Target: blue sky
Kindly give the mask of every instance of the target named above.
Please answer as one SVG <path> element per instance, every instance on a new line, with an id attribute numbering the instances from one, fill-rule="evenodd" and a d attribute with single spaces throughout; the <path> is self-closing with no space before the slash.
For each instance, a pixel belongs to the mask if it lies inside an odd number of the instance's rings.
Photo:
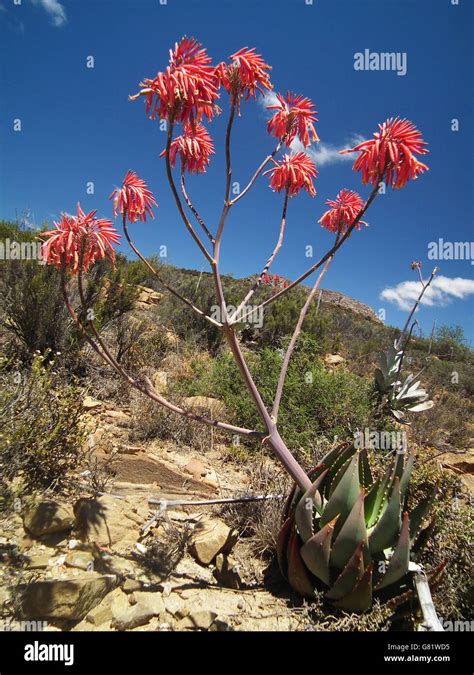
<path id="1" fill-rule="evenodd" d="M 72 212 L 78 200 L 85 210 L 96 208 L 101 216 L 112 215 L 108 196 L 130 167 L 148 182 L 159 203 L 155 222 L 133 225 L 136 244 L 148 255 L 166 245 L 169 262 L 179 266 L 208 269 L 177 215 L 166 183 L 163 160 L 158 157 L 166 139 L 158 124 L 145 117 L 143 101 L 129 102 L 127 96 L 136 92 L 139 81 L 165 69 L 168 49 L 185 34 L 197 37 L 216 63 L 243 46 L 255 47 L 272 67 L 272 81 L 277 92 L 289 89 L 310 97 L 318 111 L 317 131 L 322 142 L 312 150 L 319 172 L 314 200 L 303 194 L 291 200 L 284 245 L 272 270 L 291 279 L 310 266 L 305 247 L 312 244 L 315 256 L 329 246 L 333 239 L 317 223 L 327 201 L 345 186 L 367 197 L 369 190 L 336 151 L 358 137 L 369 138 L 382 120 L 398 115 L 413 120 L 429 144 L 430 154 L 423 158 L 431 170 L 405 189 L 379 196 L 366 216 L 370 227 L 354 234 L 337 256 L 323 285 L 356 298 L 376 309 L 385 309 L 387 323 L 401 326 L 413 287 L 403 282 L 416 281 L 409 262 L 419 259 L 427 276 L 436 263 L 442 279 L 417 317 L 426 333 L 436 324 L 462 324 L 469 339 L 474 338 L 473 311 L 474 285 L 472 260 L 427 260 L 429 242 L 465 242 L 473 240 L 472 1 L 463 0 L 387 0 L 275 0 L 169 0 L 164 5 L 158 0 L 56 0 L 0 0 L 2 105 L 0 110 L 1 156 L 0 218 L 12 219 L 29 209 L 37 226 L 57 218 L 61 211 Z M 276 239 L 282 197 L 271 192 L 264 177 L 231 213 L 223 242 L 222 270 L 238 276 L 259 272 Z M 234 179 L 244 185 L 273 144 L 265 130 L 266 114 L 262 103 L 242 104 L 242 116 L 236 122 L 232 146 Z M 228 103 L 224 91 L 221 99 L 222 115 L 209 125 L 217 150 L 207 174 L 189 180 L 189 193 L 213 229 L 223 197 L 223 137 Z M 353 54 L 365 51 L 406 53 L 407 73 L 400 76 L 394 71 L 355 71 Z M 88 56 L 94 57 L 94 68 L 85 67 Z M 87 194 L 87 183 L 94 182 L 94 195 Z M 459 131 L 452 131 L 452 119 L 459 120 Z M 21 131 L 13 131 L 16 119 L 21 119 Z"/>

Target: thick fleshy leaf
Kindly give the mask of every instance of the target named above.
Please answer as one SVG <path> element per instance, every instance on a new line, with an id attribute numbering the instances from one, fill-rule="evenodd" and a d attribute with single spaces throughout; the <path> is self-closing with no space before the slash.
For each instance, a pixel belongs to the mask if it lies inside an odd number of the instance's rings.
<path id="1" fill-rule="evenodd" d="M 353 590 L 361 578 L 364 572 L 363 551 L 365 544 L 362 540 L 341 573 L 336 580 L 331 588 L 326 594 L 326 598 L 332 600 L 338 600 L 349 594 Z"/>
<path id="2" fill-rule="evenodd" d="M 287 578 L 287 568 L 288 564 L 287 559 L 287 553 L 288 543 L 293 525 L 292 519 L 288 518 L 283 524 L 279 532 L 277 540 L 277 557 L 280 570 L 284 577 Z"/>
<path id="3" fill-rule="evenodd" d="M 320 513 L 322 509 L 322 499 L 318 491 L 318 489 L 328 470 L 326 469 L 318 477 L 302 497 L 298 503 L 295 510 L 295 520 L 298 532 L 304 543 L 313 536 L 314 532 L 313 525 L 315 508 Z"/>
<path id="4" fill-rule="evenodd" d="M 375 590 L 381 589 L 401 579 L 408 571 L 410 555 L 410 535 L 409 537 L 410 523 L 408 514 L 406 511 L 403 515 L 403 520 L 400 533 L 399 540 L 387 567 L 385 574 L 375 588 Z"/>
<path id="5" fill-rule="evenodd" d="M 385 509 L 381 515 L 374 529 L 369 536 L 369 548 L 372 555 L 382 551 L 386 548 L 391 546 L 395 540 L 400 528 L 400 512 L 401 508 L 400 501 L 400 482 L 398 478 L 395 478 L 395 482 L 392 494 Z"/>
<path id="6" fill-rule="evenodd" d="M 407 460 L 405 466 L 403 473 L 400 479 L 400 486 L 401 500 L 403 501 L 409 482 L 413 468 L 414 460 L 414 456 L 410 455 Z"/>
<path id="7" fill-rule="evenodd" d="M 372 474 L 369 463 L 367 449 L 363 448 L 359 454 L 359 473 L 361 484 L 364 488 L 368 488 L 372 485 L 373 479 Z"/>
<path id="8" fill-rule="evenodd" d="M 331 468 L 334 462 L 339 458 L 342 451 L 351 446 L 346 442 L 339 445 L 331 450 L 323 457 L 321 461 L 321 465 L 325 468 Z"/>
<path id="9" fill-rule="evenodd" d="M 314 587 L 308 575 L 306 568 L 300 555 L 299 547 L 298 536 L 294 528 L 293 528 L 289 539 L 287 551 L 288 568 L 287 575 L 288 580 L 293 589 L 303 596 L 314 598 Z"/>
<path id="10" fill-rule="evenodd" d="M 374 372 L 375 377 L 375 381 L 377 388 L 381 393 L 385 393 L 389 387 L 388 382 L 382 370 L 378 368 L 376 368 Z"/>
<path id="11" fill-rule="evenodd" d="M 405 419 L 404 414 L 402 411 L 391 408 L 390 411 L 393 415 L 400 423 L 408 425 L 411 423 L 409 421 Z"/>
<path id="12" fill-rule="evenodd" d="M 302 492 L 298 486 L 294 485 L 291 490 L 285 505 L 284 514 L 284 519 L 289 517 L 293 517 L 295 509 L 301 498 Z M 322 464 L 318 464 L 308 471 L 308 476 L 312 482 L 320 475 L 325 468 Z"/>
<path id="13" fill-rule="evenodd" d="M 327 524 L 301 547 L 300 552 L 302 559 L 310 571 L 326 585 L 330 586 L 330 575 L 329 562 L 332 536 L 337 517 Z"/>
<path id="14" fill-rule="evenodd" d="M 368 566 L 360 580 L 350 594 L 339 600 L 332 602 L 338 608 L 348 612 L 363 612 L 369 610 L 372 604 L 372 579 L 373 561 Z"/>
<path id="15" fill-rule="evenodd" d="M 356 451 L 353 445 L 348 445 L 341 448 L 340 452 L 337 458 L 333 461 L 326 478 L 324 491 L 324 495 L 328 500 L 336 488 L 341 478 L 353 455 Z"/>
<path id="16" fill-rule="evenodd" d="M 378 519 L 388 494 L 390 482 L 393 474 L 393 462 L 388 467 L 382 479 L 377 479 L 377 480 L 369 491 L 365 499 L 365 519 L 367 527 L 370 528 L 374 526 Z"/>
<path id="17" fill-rule="evenodd" d="M 435 489 L 428 498 L 421 500 L 409 514 L 410 524 L 410 538 L 412 543 L 415 541 L 419 534 L 422 523 L 426 517 L 430 509 L 437 494 L 437 489 Z"/>
<path id="18" fill-rule="evenodd" d="M 321 525 L 324 525 L 333 519 L 336 515 L 340 514 L 338 525 L 342 523 L 350 512 L 356 501 L 360 491 L 358 466 L 359 462 L 358 453 L 356 452 L 343 474 L 337 486 L 326 505 L 324 512 L 321 518 Z"/>
<path id="19" fill-rule="evenodd" d="M 354 552 L 360 544 L 361 541 L 367 549 L 367 533 L 364 516 L 364 490 L 361 490 L 357 499 L 351 511 L 336 538 L 331 551 L 331 564 L 339 569 L 343 569 L 354 554 Z"/>
<path id="20" fill-rule="evenodd" d="M 423 402 L 407 409 L 411 412 L 419 412 L 424 411 L 430 409 L 434 406 L 434 402 L 432 400 L 428 400 L 430 401 Z"/>

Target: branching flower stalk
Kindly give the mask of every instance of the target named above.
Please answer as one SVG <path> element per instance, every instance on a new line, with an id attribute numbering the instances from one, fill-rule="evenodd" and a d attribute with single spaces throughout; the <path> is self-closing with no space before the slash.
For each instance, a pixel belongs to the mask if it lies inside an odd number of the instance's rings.
<path id="1" fill-rule="evenodd" d="M 263 159 L 243 191 L 232 200 L 230 196 L 232 176 L 231 139 L 236 119 L 241 113 L 242 103 L 272 90 L 268 66 L 254 49 L 243 48 L 230 56 L 230 61 L 213 66 L 207 52 L 192 38 L 183 38 L 170 52 L 169 65 L 153 79 L 145 78 L 133 100 L 144 96 L 147 115 L 166 121 L 167 133 L 164 156 L 167 181 L 183 224 L 210 267 L 220 318 L 216 320 L 167 283 L 133 243 L 127 224 L 145 220 L 157 203 L 144 181 L 129 170 L 121 186 L 112 193 L 114 216 L 120 211 L 125 238 L 142 262 L 168 292 L 222 332 L 260 418 L 264 431 L 242 428 L 185 410 L 159 394 L 149 379 L 138 380 L 116 361 L 87 310 L 82 276 L 95 261 L 107 257 L 114 262 L 114 247 L 120 238 L 111 222 L 82 212 L 78 206 L 77 217 L 64 214 L 52 230 L 44 233 L 44 259 L 60 268 L 64 300 L 74 322 L 95 352 L 134 388 L 176 414 L 239 435 L 259 439 L 275 454 L 295 483 L 295 499 L 312 503 L 306 514 L 295 501 L 283 534 L 281 568 L 288 571 L 289 582 L 303 594 L 311 594 L 317 577 L 330 585 L 334 580 L 333 563 L 342 570 L 344 594 L 338 580 L 330 592 L 344 598 L 345 607 L 364 608 L 371 602 L 373 564 L 397 536 L 399 541 L 381 587 L 402 575 L 409 552 L 408 514 L 403 515 L 403 526 L 397 520 L 401 497 L 409 477 L 411 462 L 397 464 L 382 486 L 373 485 L 375 500 L 365 525 L 359 519 L 364 500 L 359 486 L 368 487 L 371 479 L 362 455 L 351 448 L 335 449 L 320 472 L 308 474 L 297 461 L 278 431 L 278 414 L 289 364 L 305 319 L 322 280 L 340 247 L 365 223 L 361 220 L 375 199 L 382 183 L 398 189 L 428 169 L 414 155 L 427 153 L 420 133 L 410 121 L 393 118 L 382 124 L 372 138 L 346 151 L 358 154 L 353 167 L 372 188 L 365 202 L 357 193 L 342 188 L 318 222 L 336 235 L 334 244 L 311 267 L 249 311 L 247 304 L 265 280 L 283 244 L 289 201 L 304 190 L 312 198 L 316 194 L 313 182 L 319 172 L 306 151 L 291 152 L 291 142 L 297 138 L 304 148 L 319 140 L 315 130 L 316 112 L 310 99 L 287 92 L 286 96 L 277 95 L 278 104 L 266 107 L 275 111 L 267 126 L 267 132 L 278 140 L 275 149 Z M 220 268 L 220 256 L 224 230 L 229 213 L 263 175 L 270 174 L 269 187 L 284 197 L 276 245 L 251 287 L 234 312 L 229 315 Z M 237 328 L 321 269 L 304 303 L 283 360 L 271 411 L 267 408 L 253 378 L 240 345 Z M 225 178 L 222 210 L 214 234 L 195 207 L 186 188 L 185 172 L 204 173 L 215 148 L 203 121 L 219 113 L 216 103 L 219 87 L 229 94 L 229 114 L 225 135 Z M 87 327 L 72 307 L 68 293 L 68 276 L 77 276 L 81 304 L 87 318 Z M 341 503 L 332 503 L 342 487 L 334 489 L 333 478 L 344 470 L 340 485 L 348 488 Z M 324 537 L 325 559 L 317 562 L 319 548 L 311 543 L 318 536 Z M 367 540 L 366 526 L 380 522 L 381 534 Z M 385 506 L 388 498 L 390 511 L 389 531 L 384 524 L 389 518 L 372 509 Z M 336 558 L 330 560 L 330 539 L 334 530 Z M 174 180 L 173 168 L 179 157 L 179 190 Z M 345 532 L 349 527 L 351 535 L 343 548 L 338 543 Z M 195 229 L 184 209 L 189 209 L 199 229 Z M 174 137 L 176 125 L 182 125 L 182 135 Z M 290 152 L 276 159 L 284 145 Z M 420 295 L 418 304 L 431 281 L 431 277 Z M 326 488 L 319 494 L 318 485 L 325 482 Z M 322 531 L 316 534 L 313 528 L 317 522 Z M 364 583 L 362 600 L 357 588 Z M 303 564 L 299 551 L 307 550 Z M 409 326 L 411 314 L 401 337 Z"/>

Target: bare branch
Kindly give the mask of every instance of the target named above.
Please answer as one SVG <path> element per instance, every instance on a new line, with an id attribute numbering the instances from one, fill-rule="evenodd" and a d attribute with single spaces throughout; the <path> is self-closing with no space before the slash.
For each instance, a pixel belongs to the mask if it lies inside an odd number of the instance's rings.
<path id="1" fill-rule="evenodd" d="M 85 338 L 101 358 L 127 380 L 134 388 L 173 412 L 194 421 L 198 422 L 239 435 L 262 439 L 265 435 L 255 430 L 239 427 L 231 424 L 225 423 L 185 410 L 179 406 L 169 401 L 157 393 L 150 380 L 146 377 L 144 385 L 128 374 L 115 360 L 99 334 L 92 320 L 89 320 L 89 324 L 104 350 L 103 352 L 88 333 L 74 310 L 72 306 L 67 291 L 64 270 L 62 271 L 62 291 L 65 304 L 72 318 Z M 81 302 L 87 312 L 87 307 L 83 302 L 85 299 L 82 287 L 82 294 L 80 289 Z M 78 277 L 79 289 L 82 282 L 82 278 Z"/>
<path id="2" fill-rule="evenodd" d="M 165 162 L 167 178 L 179 212 L 185 225 L 195 242 L 210 264 L 212 261 L 212 257 L 205 247 L 196 233 L 185 213 L 178 193 L 174 181 L 171 168 L 170 155 L 170 151 L 174 121 L 171 117 L 168 123 L 168 127 L 167 140 L 165 152 Z"/>
<path id="3" fill-rule="evenodd" d="M 212 244 L 214 244 L 215 239 L 209 230 L 193 205 L 187 193 L 185 185 L 185 180 L 183 166 L 181 166 L 181 191 L 184 199 L 188 207 L 191 211 L 195 217 L 199 225 L 200 225 Z"/>
<path id="4" fill-rule="evenodd" d="M 288 190 L 286 190 L 284 200 L 281 219 L 278 239 L 275 247 L 272 253 L 268 259 L 262 271 L 252 287 L 249 291 L 246 296 L 229 319 L 229 323 L 237 322 L 241 311 L 247 304 L 255 292 L 261 284 L 264 276 L 268 271 L 274 260 L 282 244 L 286 220 L 286 216 L 288 200 Z"/>
<path id="5" fill-rule="evenodd" d="M 240 194 L 230 201 L 229 206 L 232 206 L 240 200 L 251 188 L 265 167 L 275 156 L 280 150 L 282 145 L 282 141 L 280 141 L 272 153 L 267 156 L 260 165 L 256 171 L 248 184 Z"/>
<path id="6" fill-rule="evenodd" d="M 140 252 L 131 240 L 126 222 L 126 211 L 124 211 L 123 218 L 123 230 L 126 238 L 130 246 L 134 252 L 146 266 L 148 270 L 152 273 L 162 286 L 168 290 L 171 294 L 183 302 L 192 309 L 196 313 L 204 319 L 216 326 L 221 326 L 222 324 L 204 313 L 205 312 L 199 308 L 191 301 L 166 283 L 159 275 L 157 271 L 145 257 Z"/>
<path id="7" fill-rule="evenodd" d="M 306 301 L 301 310 L 296 326 L 285 354 L 278 381 L 272 411 L 272 417 L 275 423 L 277 422 L 280 403 L 284 384 L 290 360 L 292 355 L 304 321 L 310 306 L 313 300 L 320 283 L 334 257 L 330 257 L 326 262 L 310 292 Z"/>
<path id="8" fill-rule="evenodd" d="M 422 299 L 424 294 L 432 282 L 435 276 L 438 271 L 438 267 L 435 267 L 426 283 L 423 282 L 420 271 L 419 272 L 422 285 L 422 289 L 407 319 L 400 335 L 396 343 L 396 347 L 398 350 L 401 346 L 403 338 L 407 331 L 409 325 L 414 314 Z"/>
<path id="9" fill-rule="evenodd" d="M 326 262 L 329 258 L 334 256 L 335 253 L 349 237 L 352 232 L 359 222 L 377 195 L 379 187 L 379 182 L 377 182 L 372 191 L 364 206 L 354 219 L 344 234 L 334 246 L 324 254 L 322 258 L 294 281 L 285 288 L 280 291 L 266 300 L 242 317 L 241 321 L 245 321 L 255 313 L 276 300 L 302 282 Z"/>

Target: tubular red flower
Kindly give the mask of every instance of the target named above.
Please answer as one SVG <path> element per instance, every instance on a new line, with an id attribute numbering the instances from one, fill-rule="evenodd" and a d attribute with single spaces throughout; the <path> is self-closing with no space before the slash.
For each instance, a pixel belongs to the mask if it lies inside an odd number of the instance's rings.
<path id="1" fill-rule="evenodd" d="M 296 135 L 306 148 L 310 143 L 310 135 L 312 141 L 318 142 L 319 140 L 314 127 L 313 122 L 317 121 L 315 108 L 309 98 L 287 92 L 285 98 L 281 95 L 277 93 L 278 105 L 267 106 L 268 110 L 277 110 L 268 123 L 267 128 L 268 133 L 281 140 L 286 142 L 288 148 Z"/>
<path id="2" fill-rule="evenodd" d="M 198 173 L 205 172 L 206 168 L 209 163 L 210 155 L 214 153 L 214 148 L 211 137 L 205 127 L 201 124 L 192 125 L 187 123 L 183 125 L 183 134 L 174 139 L 170 147 L 170 160 L 173 167 L 175 164 L 176 156 L 179 155 L 182 163 L 182 169 L 191 172 Z M 164 150 L 160 156 L 164 156 L 166 151 Z"/>
<path id="3" fill-rule="evenodd" d="M 137 220 L 146 221 L 147 214 L 152 218 L 154 218 L 151 208 L 152 205 L 157 205 L 155 198 L 142 179 L 138 177 L 135 172 L 129 170 L 125 177 L 121 188 L 114 190 L 108 198 L 113 200 L 113 214 L 115 218 L 118 211 L 122 214 L 126 213 L 128 220 L 132 223 Z"/>
<path id="4" fill-rule="evenodd" d="M 322 227 L 327 229 L 332 232 L 339 232 L 342 234 L 347 230 L 363 207 L 365 203 L 360 196 L 355 192 L 343 188 L 337 195 L 335 200 L 327 200 L 326 204 L 331 207 L 323 215 L 318 221 Z M 356 227 L 359 231 L 361 225 L 367 226 L 367 222 L 359 221 Z"/>
<path id="5" fill-rule="evenodd" d="M 273 161 L 274 167 L 263 174 L 271 173 L 270 186 L 274 191 L 280 192 L 287 188 L 290 197 L 295 196 L 303 187 L 313 197 L 316 193 L 312 180 L 318 174 L 315 165 L 306 153 L 302 152 L 298 152 L 293 154 L 286 154 L 279 163 Z"/>
<path id="6" fill-rule="evenodd" d="M 421 134 L 414 124 L 405 119 L 391 118 L 384 123 L 379 125 L 379 131 L 374 134 L 372 139 L 363 142 L 351 149 L 343 150 L 341 154 L 352 152 L 360 152 L 352 167 L 356 171 L 361 171 L 362 182 L 375 185 L 385 171 L 385 183 L 396 189 L 404 186 L 408 180 L 417 178 L 422 173 L 429 169 L 426 165 L 418 161 L 413 154 L 425 154 L 429 151 L 423 146 L 427 145 L 423 140 Z"/>
<path id="7" fill-rule="evenodd" d="M 216 68 L 216 74 L 218 81 L 228 93 L 235 97 L 237 104 L 240 97 L 245 97 L 246 102 L 252 96 L 256 99 L 256 91 L 263 93 L 272 89 L 268 72 L 272 68 L 264 62 L 260 55 L 258 55 L 254 49 L 243 48 L 230 56 L 232 63 L 228 64 L 224 62 L 220 63 Z"/>
<path id="8" fill-rule="evenodd" d="M 94 210 L 85 215 L 78 202 L 77 209 L 77 216 L 73 216 L 62 213 L 59 222 L 54 222 L 54 228 L 39 235 L 46 238 L 42 246 L 42 255 L 47 264 L 52 264 L 58 267 L 65 266 L 66 270 L 76 275 L 80 267 L 84 272 L 97 260 L 108 257 L 114 265 L 115 257 L 113 245 L 119 243 L 121 237 L 108 219 L 96 219 Z"/>
<path id="9" fill-rule="evenodd" d="M 217 91 L 218 81 L 215 68 L 210 65 L 211 61 L 205 50 L 194 38 L 183 37 L 179 44 L 175 44 L 174 50 L 170 50 L 169 64 L 164 73 L 158 73 L 154 79 L 145 79 L 140 84 L 140 91 L 129 99 L 134 100 L 140 96 L 145 96 L 146 112 L 152 120 L 157 116 L 161 119 L 174 119 L 181 122 L 199 120 L 204 114 L 209 120 L 218 110 L 215 101 L 218 95 Z"/>

